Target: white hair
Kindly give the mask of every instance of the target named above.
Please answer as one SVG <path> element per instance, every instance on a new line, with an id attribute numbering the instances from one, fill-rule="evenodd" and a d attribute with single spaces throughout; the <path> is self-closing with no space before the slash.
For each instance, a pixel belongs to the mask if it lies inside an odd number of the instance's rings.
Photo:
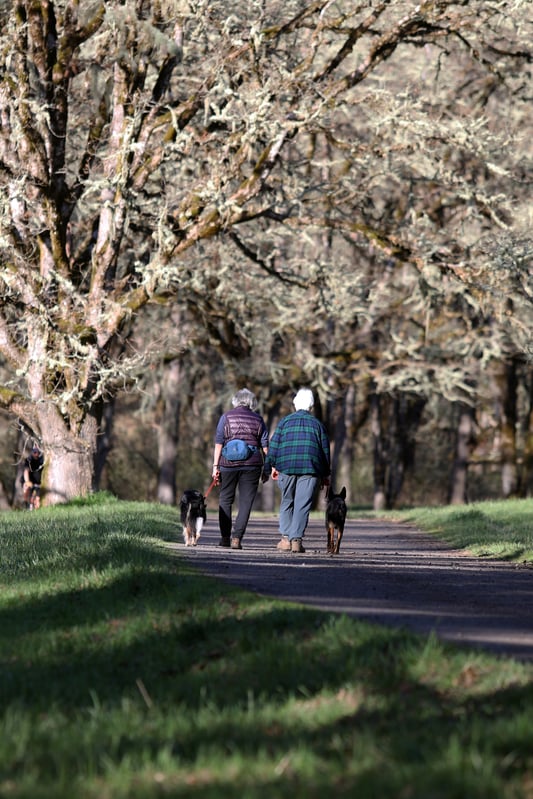
<path id="1" fill-rule="evenodd" d="M 294 398 L 293 403 L 296 410 L 304 410 L 309 411 L 313 408 L 314 404 L 314 396 L 312 390 L 307 388 L 301 388 L 299 390 Z"/>
<path id="2" fill-rule="evenodd" d="M 243 388 L 235 393 L 232 399 L 232 404 L 233 408 L 241 406 L 248 407 L 250 410 L 255 411 L 258 405 L 257 400 L 255 396 L 252 392 L 245 388 Z"/>

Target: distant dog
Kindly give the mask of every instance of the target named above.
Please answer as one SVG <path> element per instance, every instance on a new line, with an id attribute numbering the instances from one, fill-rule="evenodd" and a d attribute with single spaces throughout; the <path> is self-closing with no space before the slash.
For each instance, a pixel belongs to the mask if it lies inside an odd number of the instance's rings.
<path id="1" fill-rule="evenodd" d="M 180 501 L 181 523 L 182 521 L 184 542 L 186 546 L 196 546 L 200 537 L 203 526 L 206 519 L 206 505 L 205 498 L 199 490 L 185 490 Z"/>
<path id="2" fill-rule="evenodd" d="M 327 535 L 327 552 L 331 554 L 338 554 L 343 535 L 347 511 L 346 500 L 346 489 L 344 486 L 339 494 L 335 494 L 330 490 L 328 496 L 328 501 L 326 509 L 325 520 Z"/>

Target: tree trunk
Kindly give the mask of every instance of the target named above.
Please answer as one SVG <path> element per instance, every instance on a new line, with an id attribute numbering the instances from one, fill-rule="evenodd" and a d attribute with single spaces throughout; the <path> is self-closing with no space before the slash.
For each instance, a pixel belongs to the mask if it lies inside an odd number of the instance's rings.
<path id="1" fill-rule="evenodd" d="M 468 500 L 467 483 L 469 459 L 476 439 L 475 432 L 475 410 L 471 407 L 463 404 L 459 404 L 459 419 L 458 423 L 455 456 L 451 478 L 450 496 L 449 501 L 451 505 L 465 504 Z"/>
<path id="2" fill-rule="evenodd" d="M 112 439 L 115 410 L 115 396 L 104 403 L 101 410 L 101 415 L 98 426 L 99 430 L 97 438 L 97 449 L 95 457 L 94 478 L 94 491 L 99 490 L 104 469 L 110 452 L 112 448 Z"/>
<path id="3" fill-rule="evenodd" d="M 20 508 L 24 507 L 24 490 L 23 485 L 24 459 L 28 456 L 32 445 L 37 442 L 37 439 L 27 427 L 20 417 L 17 421 L 18 433 L 15 451 L 13 455 L 16 466 L 16 470 L 13 487 L 11 502 L 12 508 Z"/>
<path id="4" fill-rule="evenodd" d="M 8 496 L 7 492 L 3 483 L 0 480 L 0 510 L 7 510 L 11 507 Z"/>
<path id="5" fill-rule="evenodd" d="M 277 501 L 279 497 L 277 486 L 277 482 L 270 478 L 267 482 L 261 485 L 260 492 L 260 507 L 262 511 L 272 513 L 276 510 Z M 280 404 L 278 400 L 270 409 L 267 417 L 265 421 L 271 437 L 280 421 Z"/>
<path id="6" fill-rule="evenodd" d="M 329 402 L 327 408 L 327 425 L 329 430 L 333 432 L 331 439 L 331 483 L 332 489 L 336 489 L 339 484 L 340 477 L 338 473 L 341 461 L 341 457 L 346 441 L 346 404 L 345 395 Z"/>
<path id="7" fill-rule="evenodd" d="M 373 441 L 373 476 L 374 480 L 373 497 L 373 507 L 375 511 L 385 510 L 386 506 L 386 493 L 385 489 L 386 483 L 388 448 L 387 442 L 383 429 L 382 420 L 381 397 L 373 391 L 370 398 L 371 414 L 371 426 Z"/>
<path id="8" fill-rule="evenodd" d="M 529 497 L 533 495 L 533 369 L 528 369 L 527 374 L 524 381 L 527 393 L 526 406 L 523 423 L 523 463 L 521 471 L 520 488 L 521 497 Z"/>
<path id="9" fill-rule="evenodd" d="M 43 505 L 53 505 L 66 502 L 75 498 L 90 494 L 93 487 L 94 463 L 97 435 L 97 419 L 90 414 L 83 420 L 78 433 L 74 433 L 66 424 L 59 410 L 51 405 L 38 407 L 35 429 L 39 429 L 39 437 L 44 456 L 43 483 Z"/>
<path id="10" fill-rule="evenodd" d="M 355 415 L 356 395 L 356 390 L 354 385 L 350 385 L 346 391 L 344 401 L 344 437 L 341 450 L 337 453 L 336 472 L 336 482 L 338 487 L 346 486 L 347 492 L 347 499 L 349 503 L 352 499 L 351 478 L 354 456 L 354 443 L 356 439 L 356 428 L 357 428 Z"/>
<path id="11" fill-rule="evenodd" d="M 157 500 L 163 504 L 172 505 L 176 504 L 176 454 L 179 437 L 180 399 L 181 365 L 180 359 L 176 358 L 165 364 L 163 376 L 160 385 L 160 409 L 158 421 L 158 467 Z"/>
<path id="12" fill-rule="evenodd" d="M 415 396 L 405 394 L 397 396 L 373 394 L 371 398 L 371 421 L 374 444 L 374 510 L 390 509 L 394 506 L 401 492 L 407 470 L 411 468 L 414 462 L 415 437 L 426 401 Z"/>
<path id="13" fill-rule="evenodd" d="M 390 462 L 389 466 L 386 497 L 388 509 L 394 507 L 403 487 L 406 473 L 413 468 L 415 456 L 416 436 L 426 401 L 415 395 L 401 394 L 389 400 L 391 411 L 389 415 Z"/>
<path id="14" fill-rule="evenodd" d="M 496 374 L 495 378 L 497 386 L 497 418 L 500 432 L 499 441 L 501 468 L 502 494 L 505 499 L 517 493 L 518 480 L 516 434 L 517 430 L 517 365 L 515 360 L 511 359 L 500 363 L 495 366 Z"/>

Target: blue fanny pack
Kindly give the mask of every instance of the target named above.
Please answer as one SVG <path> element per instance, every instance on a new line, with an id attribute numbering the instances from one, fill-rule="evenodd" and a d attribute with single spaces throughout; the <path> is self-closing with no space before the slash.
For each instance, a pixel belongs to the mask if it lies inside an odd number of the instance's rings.
<path id="1" fill-rule="evenodd" d="M 222 454 L 225 459 L 229 461 L 243 461 L 248 459 L 257 451 L 257 447 L 249 445 L 245 441 L 238 439 L 234 439 L 227 442 L 222 449 Z"/>

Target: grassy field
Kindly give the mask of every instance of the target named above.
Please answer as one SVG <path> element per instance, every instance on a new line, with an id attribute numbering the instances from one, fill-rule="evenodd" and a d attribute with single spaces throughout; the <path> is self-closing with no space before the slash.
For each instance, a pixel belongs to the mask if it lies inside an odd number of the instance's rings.
<path id="1" fill-rule="evenodd" d="M 455 647 L 429 639 L 251 595 L 195 574 L 164 542 L 180 539 L 176 509 L 96 497 L 93 503 L 0 515 L 0 798 L 5 799 L 85 799 L 179 797 L 195 799 L 321 799 L 326 795 L 364 799 L 515 799 L 533 797 L 533 666 Z M 531 551 L 531 504 L 510 502 L 447 512 L 410 512 L 409 520 L 448 535 L 460 535 L 453 545 L 521 557 Z"/>
<path id="2" fill-rule="evenodd" d="M 465 506 L 450 506 L 435 508 L 420 508 L 392 514 L 395 518 L 414 524 L 446 541 L 456 548 L 465 549 L 477 556 L 489 557 L 512 561 L 533 561 L 533 499 L 476 503 Z"/>

